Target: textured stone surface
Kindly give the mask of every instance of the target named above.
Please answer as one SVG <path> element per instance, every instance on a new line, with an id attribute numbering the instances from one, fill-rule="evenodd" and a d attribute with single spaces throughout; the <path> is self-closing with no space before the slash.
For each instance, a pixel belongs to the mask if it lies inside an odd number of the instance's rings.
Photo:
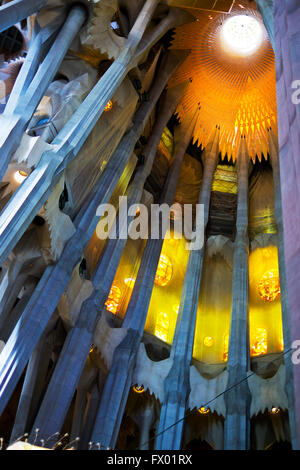
<path id="1" fill-rule="evenodd" d="M 299 153 L 300 145 L 300 105 L 293 104 L 292 99 L 293 90 L 292 86 L 293 80 L 299 80 L 300 76 L 299 38 L 300 8 L 299 2 L 294 0 L 274 0 L 275 44 L 276 63 L 279 134 L 280 170 L 283 217 L 284 241 L 288 300 L 290 312 L 291 341 L 300 340 L 300 319 L 299 312 L 300 306 L 299 271 L 300 249 L 300 181 Z M 297 427 L 300 427 L 300 381 L 299 366 L 294 366 L 294 379 Z M 286 349 L 290 348 L 292 344 L 285 344 Z M 300 445 L 300 440 L 298 431 L 298 448 Z"/>

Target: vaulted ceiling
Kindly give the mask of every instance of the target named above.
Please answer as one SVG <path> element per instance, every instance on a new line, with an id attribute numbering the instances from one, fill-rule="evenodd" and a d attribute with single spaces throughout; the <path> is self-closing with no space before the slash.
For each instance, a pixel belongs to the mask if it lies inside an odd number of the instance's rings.
<path id="1" fill-rule="evenodd" d="M 198 107 L 199 114 L 194 133 L 194 142 L 205 147 L 216 124 L 221 126 L 221 147 L 222 157 L 236 158 L 238 148 L 241 135 L 246 135 L 250 157 L 254 160 L 257 155 L 260 159 L 263 154 L 266 158 L 268 149 L 267 128 L 271 127 L 277 132 L 276 84 L 275 77 L 275 62 L 273 50 L 260 16 L 253 1 L 241 0 L 238 4 L 234 4 L 229 14 L 202 10 L 188 9 L 195 17 L 195 21 L 176 29 L 172 49 L 189 49 L 192 53 L 170 82 L 170 86 L 176 85 L 187 80 L 189 84 L 181 103 L 177 110 L 178 116 L 182 122 Z M 236 15 L 246 15 L 254 17 L 262 26 L 263 38 L 259 47 L 255 52 L 247 56 L 240 56 L 225 48 L 222 39 L 222 30 L 227 19 Z M 202 3 L 194 1 L 174 0 L 176 4 L 183 3 Z M 205 1 L 201 4 L 208 3 L 218 3 Z M 219 2 L 223 4 L 223 9 L 226 2 Z"/>

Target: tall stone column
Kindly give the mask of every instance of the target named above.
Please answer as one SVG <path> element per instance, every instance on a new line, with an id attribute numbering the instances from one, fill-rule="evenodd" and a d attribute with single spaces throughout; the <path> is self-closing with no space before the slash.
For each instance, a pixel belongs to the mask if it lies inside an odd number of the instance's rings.
<path id="1" fill-rule="evenodd" d="M 249 157 L 245 137 L 242 136 L 237 162 L 238 184 L 238 200 L 233 274 L 232 289 L 232 306 L 229 351 L 227 368 L 229 373 L 228 389 L 232 388 L 225 396 L 227 412 L 225 422 L 224 449 L 229 450 L 245 450 L 250 448 L 250 393 L 246 377 L 250 367 L 249 330 L 249 254 L 248 219 Z"/>
<path id="2" fill-rule="evenodd" d="M 300 318 L 299 314 L 300 302 L 300 291 L 299 287 L 300 267 L 300 179 L 299 167 L 300 129 L 299 73 L 300 67 L 299 45 L 300 37 L 299 27 L 300 21 L 300 5 L 298 1 L 280 0 L 274 0 L 274 20 L 277 96 L 279 145 L 280 185 L 282 204 L 284 251 L 284 257 L 286 272 L 286 281 L 289 311 L 289 324 L 291 335 L 291 341 L 284 346 L 291 349 L 294 341 L 300 341 Z M 293 445 L 295 449 L 300 447 L 300 377 L 298 364 L 293 364 L 294 374 L 294 388 L 296 421 L 297 427 L 297 442 L 293 436 Z"/>
<path id="3" fill-rule="evenodd" d="M 256 0 L 256 2 L 258 9 L 262 15 L 264 23 L 266 28 L 272 45 L 274 50 L 275 50 L 274 24 L 274 0 Z"/>
<path id="4" fill-rule="evenodd" d="M 171 351 L 171 357 L 173 360 L 173 364 L 164 384 L 164 400 L 161 412 L 156 445 L 156 449 L 162 450 L 169 449 L 178 450 L 181 446 L 182 435 L 188 397 L 190 392 L 190 365 L 192 358 L 194 340 L 196 317 L 201 280 L 205 246 L 200 249 L 196 250 L 190 252 L 184 283 L 176 329 Z M 217 165 L 219 154 L 219 130 L 217 127 L 213 140 L 208 146 L 203 157 L 204 167 L 203 180 L 198 203 L 204 206 L 204 225 L 196 226 L 196 230 L 203 230 L 204 234 L 209 218 L 209 214 L 211 191 L 214 173 Z"/>
<path id="5" fill-rule="evenodd" d="M 287 291 L 287 282 L 285 260 L 284 235 L 283 223 L 282 206 L 279 157 L 278 140 L 273 130 L 269 128 L 269 151 L 273 172 L 274 188 L 275 214 L 277 229 L 278 251 L 278 257 L 281 291 L 281 300 L 284 346 L 285 351 L 289 349 L 291 344 L 291 330 L 289 314 L 289 307 Z M 294 375 L 293 366 L 290 355 L 285 355 L 284 357 L 286 369 L 286 385 L 285 389 L 287 394 L 289 406 L 289 418 L 292 444 L 294 449 L 298 449 L 295 407 L 294 382 Z"/>
<path id="6" fill-rule="evenodd" d="M 74 221 L 76 231 L 72 238 L 68 241 L 57 264 L 46 269 L 31 299 L 0 356 L 0 413 L 4 408 L 32 352 L 54 311 L 60 298 L 68 284 L 74 268 L 81 258 L 83 252 L 94 232 L 99 221 L 97 210 L 100 204 L 108 203 L 132 155 L 135 145 L 141 134 L 170 76 L 179 65 L 181 61 L 171 52 L 162 64 L 159 75 L 150 92 L 150 101 L 142 104 L 134 118 L 134 125 L 130 132 L 125 135 L 109 162 L 104 172 L 91 192 L 87 202 L 83 207 Z M 83 341 L 83 337 L 88 336 L 88 340 L 83 344 L 89 344 L 90 337 L 93 333 L 93 326 L 95 319 L 95 315 L 89 315 L 85 332 L 80 327 L 73 330 L 72 339 L 67 340 L 77 344 L 76 335 Z M 86 359 L 88 351 L 83 350 L 82 354 Z M 68 362 L 67 355 L 64 359 L 62 354 L 60 360 Z M 97 312 L 97 306 L 95 306 L 93 312 Z M 65 345 L 68 351 L 67 341 Z"/>
<path id="7" fill-rule="evenodd" d="M 48 370 L 51 351 L 50 343 L 47 339 L 47 332 L 45 332 L 38 344 L 31 357 L 28 364 L 19 402 L 14 425 L 11 436 L 10 441 L 11 444 L 21 437 L 25 432 L 29 432 L 27 426 L 31 408 L 33 397 L 36 392 L 35 391 L 37 381 L 44 381 Z"/>
<path id="8" fill-rule="evenodd" d="M 141 341 L 156 274 L 164 239 L 165 233 L 161 233 L 161 239 L 155 240 L 149 239 L 145 248 L 142 260 L 124 322 L 122 327 L 127 330 L 127 335 L 114 352 L 113 363 L 106 381 L 99 408 L 92 436 L 92 442 L 100 442 L 102 446 L 114 448 L 118 435 L 130 388 L 139 345 Z M 195 114 L 187 125 L 181 129 L 181 137 L 178 142 L 172 166 L 169 171 L 162 201 L 170 205 L 174 202 L 182 161 L 187 147 L 190 142 L 194 127 L 197 114 Z"/>
<path id="9" fill-rule="evenodd" d="M 41 9 L 47 2 L 47 0 L 14 0 L 7 4 L 0 7 L 0 32 L 5 30 L 31 15 Z"/>

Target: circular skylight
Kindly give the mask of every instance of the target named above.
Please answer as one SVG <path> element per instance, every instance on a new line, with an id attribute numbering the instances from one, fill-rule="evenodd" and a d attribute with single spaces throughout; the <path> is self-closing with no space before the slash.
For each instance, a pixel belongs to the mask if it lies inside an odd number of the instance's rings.
<path id="1" fill-rule="evenodd" d="M 222 28 L 222 41 L 226 49 L 230 52 L 242 56 L 252 55 L 260 46 L 263 40 L 263 29 L 260 23 L 253 16 L 238 15 L 227 19 Z"/>

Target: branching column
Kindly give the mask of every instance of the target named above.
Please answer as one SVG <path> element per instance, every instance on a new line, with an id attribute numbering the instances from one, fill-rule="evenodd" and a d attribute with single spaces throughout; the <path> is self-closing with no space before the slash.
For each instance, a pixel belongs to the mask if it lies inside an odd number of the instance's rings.
<path id="1" fill-rule="evenodd" d="M 237 164 L 238 180 L 238 201 L 234 258 L 232 289 L 232 307 L 229 352 L 227 369 L 229 373 L 228 389 L 232 388 L 225 396 L 227 411 L 225 426 L 224 446 L 226 450 L 245 450 L 249 448 L 250 442 L 250 419 L 249 415 L 250 397 L 247 380 L 247 374 L 250 368 L 249 333 L 249 250 L 248 227 L 248 199 L 249 157 L 245 139 L 242 135 Z"/>
<path id="2" fill-rule="evenodd" d="M 184 283 L 179 314 L 174 338 L 171 351 L 171 357 L 173 360 L 173 364 L 164 384 L 164 401 L 162 407 L 156 444 L 156 448 L 160 450 L 165 450 L 169 449 L 178 450 L 181 446 L 182 434 L 187 402 L 190 391 L 190 365 L 192 357 L 194 340 L 196 317 L 201 280 L 205 246 L 200 249 L 196 250 L 190 252 Z M 217 165 L 219 153 L 219 130 L 217 127 L 213 141 L 208 146 L 203 157 L 204 165 L 203 181 L 199 199 L 199 204 L 204 205 L 204 225 L 196 226 L 196 230 L 203 230 L 204 234 L 208 222 L 212 182 L 215 170 Z"/>
<path id="3" fill-rule="evenodd" d="M 0 32 L 5 30 L 31 15 L 41 9 L 47 2 L 47 0 L 14 0 L 7 4 L 0 7 Z"/>
<path id="4" fill-rule="evenodd" d="M 142 338 L 153 287 L 165 234 L 161 232 L 161 240 L 149 239 L 145 248 L 142 260 L 124 322 L 122 327 L 128 330 L 125 338 L 114 352 L 113 363 L 106 381 L 92 436 L 92 442 L 100 442 L 102 446 L 113 448 L 117 439 L 127 400 L 128 395 L 132 381 L 132 376 L 140 343 Z M 162 202 L 171 205 L 174 201 L 179 176 L 184 155 L 191 138 L 195 123 L 196 113 L 187 127 L 183 127 L 180 140 L 176 148 L 174 159 L 165 186 Z"/>

